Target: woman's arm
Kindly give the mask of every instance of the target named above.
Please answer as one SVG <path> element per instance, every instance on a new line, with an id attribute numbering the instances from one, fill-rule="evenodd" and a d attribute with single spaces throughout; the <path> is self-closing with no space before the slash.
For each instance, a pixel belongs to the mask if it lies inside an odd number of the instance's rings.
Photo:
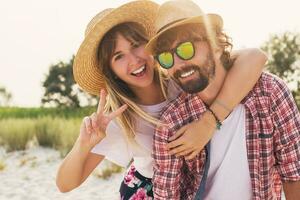
<path id="1" fill-rule="evenodd" d="M 225 119 L 233 109 L 249 92 L 253 87 L 258 80 L 261 74 L 267 60 L 266 54 L 260 50 L 255 48 L 253 49 L 245 49 L 232 52 L 231 56 L 235 61 L 232 67 L 228 72 L 224 83 L 220 92 L 213 103 L 210 105 L 210 109 L 218 116 L 221 121 Z"/>
<path id="2" fill-rule="evenodd" d="M 249 92 L 253 87 L 259 78 L 261 74 L 267 59 L 266 55 L 260 49 L 244 49 L 232 53 L 232 57 L 236 59 L 232 67 L 228 72 L 221 90 L 210 106 L 210 108 L 222 122 L 230 113 L 233 109 Z M 213 134 L 216 129 L 216 120 L 210 111 L 206 111 L 201 118 L 201 120 L 196 121 L 181 128 L 174 136 L 170 138 L 170 142 L 168 146 L 170 154 L 174 154 L 178 156 L 184 156 L 188 159 L 195 157 L 203 148 L 212 137 Z"/>
<path id="3" fill-rule="evenodd" d="M 297 181 L 293 182 L 283 182 L 284 193 L 287 200 L 295 200 L 299 199 L 300 193 L 300 181 Z"/>
<path id="4" fill-rule="evenodd" d="M 72 149 L 63 161 L 59 169 L 57 174 L 56 181 L 57 186 L 61 192 L 67 192 L 79 186 L 90 174 L 95 168 L 104 158 L 104 156 L 91 153 L 92 148 L 96 146 L 106 135 L 106 129 L 109 122 L 119 115 L 123 113 L 127 107 L 127 105 L 123 105 L 115 111 L 109 114 L 108 115 L 104 113 L 104 108 L 106 101 L 106 95 L 104 91 L 105 90 L 101 90 L 100 99 L 97 110 L 97 112 L 83 119 L 80 129 L 80 133 Z"/>
<path id="5" fill-rule="evenodd" d="M 104 156 L 91 153 L 89 148 L 87 148 L 80 143 L 79 138 L 74 145 L 72 149 L 65 158 L 59 168 L 56 179 L 56 184 L 58 188 L 61 192 L 68 192 L 81 185 L 96 167 L 104 158 Z"/>

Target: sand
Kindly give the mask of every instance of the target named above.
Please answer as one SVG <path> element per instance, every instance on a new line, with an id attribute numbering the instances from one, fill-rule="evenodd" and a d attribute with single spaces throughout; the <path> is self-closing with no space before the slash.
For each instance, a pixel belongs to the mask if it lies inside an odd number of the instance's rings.
<path id="1" fill-rule="evenodd" d="M 62 160 L 59 155 L 59 152 L 52 149 L 37 147 L 29 150 L 7 153 L 2 149 L 0 149 L 0 159 L 5 163 L 6 167 L 0 171 L 0 199 L 3 200 L 68 200 L 111 200 L 118 199 L 118 189 L 124 172 L 112 175 L 108 180 L 101 179 L 94 174 L 93 174 L 78 188 L 68 193 L 60 193 L 55 184 L 55 178 L 58 167 Z M 96 169 L 100 170 L 106 167 L 108 162 L 105 162 Z"/>

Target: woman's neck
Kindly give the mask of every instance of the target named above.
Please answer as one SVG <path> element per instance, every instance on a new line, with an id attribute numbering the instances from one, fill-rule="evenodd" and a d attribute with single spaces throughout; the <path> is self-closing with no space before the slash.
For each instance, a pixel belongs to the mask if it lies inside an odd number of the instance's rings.
<path id="1" fill-rule="evenodd" d="M 143 105 L 152 105 L 160 103 L 164 101 L 165 99 L 160 85 L 156 83 L 154 83 L 144 88 L 134 88 L 133 90 L 135 94 L 137 97 L 137 103 Z"/>

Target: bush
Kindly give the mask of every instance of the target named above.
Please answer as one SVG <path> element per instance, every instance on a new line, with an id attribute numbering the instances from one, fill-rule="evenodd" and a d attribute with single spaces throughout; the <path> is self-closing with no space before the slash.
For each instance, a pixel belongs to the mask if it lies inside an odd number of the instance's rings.
<path id="1" fill-rule="evenodd" d="M 59 134 L 60 142 L 60 146 L 56 149 L 59 150 L 62 157 L 64 157 L 72 148 L 79 134 L 80 130 L 80 126 L 82 119 L 76 118 L 72 119 L 64 120 L 59 120 L 59 122 L 57 122 L 57 126 L 60 127 Z"/>
<path id="2" fill-rule="evenodd" d="M 36 120 L 35 129 L 36 137 L 39 145 L 41 146 L 53 148 L 58 149 L 61 144 L 60 134 L 61 128 L 59 123 L 59 119 L 55 118 L 54 119 L 49 117 L 46 117 L 42 118 L 38 118 L 40 119 Z"/>
<path id="3" fill-rule="evenodd" d="M 25 149 L 28 142 L 33 139 L 33 138 L 35 134 L 34 128 L 35 124 L 34 120 L 30 119 L 5 119 L 0 121 L 0 131 L 1 143 L 3 144 L 7 151 L 23 150 Z"/>

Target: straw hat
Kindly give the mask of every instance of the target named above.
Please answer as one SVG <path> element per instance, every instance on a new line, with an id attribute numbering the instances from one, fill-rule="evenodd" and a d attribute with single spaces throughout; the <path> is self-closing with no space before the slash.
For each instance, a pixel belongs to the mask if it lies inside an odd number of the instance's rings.
<path id="1" fill-rule="evenodd" d="M 151 1 L 143 0 L 138 0 L 123 5 L 117 8 L 113 9 L 107 9 L 99 13 L 91 20 L 87 26 L 85 33 L 85 37 L 75 57 L 73 67 L 73 72 L 74 78 L 81 88 L 90 94 L 99 95 L 101 88 L 105 88 L 105 83 L 103 75 L 100 70 L 101 66 L 99 66 L 98 58 L 98 47 L 102 39 L 107 32 L 115 26 L 122 23 L 129 22 L 134 22 L 140 24 L 145 30 L 150 39 L 154 35 L 155 31 L 154 26 L 154 22 L 157 12 L 159 5 Z"/>
<path id="2" fill-rule="evenodd" d="M 200 7 L 192 1 L 188 0 L 171 0 L 161 5 L 158 12 L 155 22 L 155 27 L 157 32 L 155 36 L 150 40 L 146 46 L 146 50 L 151 53 L 154 53 L 154 48 L 159 37 L 161 35 L 170 29 L 181 25 L 195 23 L 204 23 L 206 26 L 223 28 L 223 20 L 219 15 L 215 14 L 206 14 L 202 11 Z"/>

